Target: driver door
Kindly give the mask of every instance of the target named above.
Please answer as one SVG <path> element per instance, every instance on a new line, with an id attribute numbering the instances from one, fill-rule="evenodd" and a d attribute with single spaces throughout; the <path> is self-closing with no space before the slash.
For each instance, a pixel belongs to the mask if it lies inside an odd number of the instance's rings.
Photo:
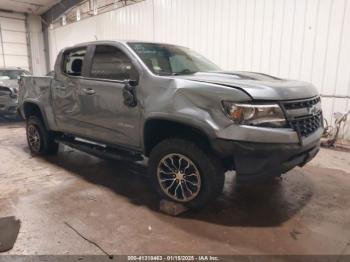
<path id="1" fill-rule="evenodd" d="M 137 69 L 134 65 L 132 60 L 122 49 L 114 45 L 102 44 L 94 46 L 91 57 L 89 59 L 89 69 L 86 77 L 82 81 L 83 88 L 79 94 L 81 103 L 81 120 L 89 126 L 88 135 L 95 140 L 103 143 L 117 145 L 135 149 L 140 149 L 140 109 L 138 104 L 131 106 L 124 105 L 123 91 L 126 80 L 138 80 L 139 75 Z M 133 87 L 139 90 L 140 86 Z"/>

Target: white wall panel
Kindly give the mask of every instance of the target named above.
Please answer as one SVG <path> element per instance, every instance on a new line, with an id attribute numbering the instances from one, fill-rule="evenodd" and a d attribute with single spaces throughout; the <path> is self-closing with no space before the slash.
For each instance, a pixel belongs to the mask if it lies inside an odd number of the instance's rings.
<path id="1" fill-rule="evenodd" d="M 26 30 L 24 20 L 20 19 L 16 19 L 4 17 L 1 17 L 1 25 L 3 30 L 9 30 L 13 31 L 26 32 Z"/>
<path id="2" fill-rule="evenodd" d="M 49 31 L 50 63 L 50 68 L 53 69 L 56 55 L 62 48 L 86 41 L 103 40 L 112 40 L 123 39 L 127 40 L 138 39 L 142 39 L 152 41 L 154 38 L 153 31 L 153 10 L 151 1 L 146 1 L 99 15 Z"/>
<path id="3" fill-rule="evenodd" d="M 25 23 L 25 19 L 24 15 L 3 13 L 0 12 L 0 55 L 1 59 L 0 62 L 0 66 L 4 66 L 8 67 L 10 66 L 21 67 L 29 70 L 29 59 L 28 52 L 27 35 Z"/>
<path id="4" fill-rule="evenodd" d="M 3 46 L 4 48 L 4 53 L 9 55 L 18 56 L 16 55 L 23 56 L 28 56 L 28 48 L 26 44 L 20 43 L 12 43 L 4 42 Z"/>
<path id="5" fill-rule="evenodd" d="M 132 39 L 174 43 L 188 46 L 203 54 L 227 70 L 245 70 L 262 72 L 285 78 L 299 79 L 311 82 L 317 87 L 321 94 L 329 96 L 349 96 L 344 98 L 324 97 L 323 104 L 326 119 L 332 120 L 332 112 L 337 111 L 343 112 L 350 109 L 350 0 L 147 0 L 142 2 L 93 17 L 49 31 L 51 67 L 53 67 L 53 59 L 61 48 L 84 41 L 108 39 Z M 348 131 L 345 135 L 350 140 L 350 135 Z M 349 123 L 344 130 L 350 130 Z"/>
<path id="6" fill-rule="evenodd" d="M 32 15 L 27 15 L 27 27 L 29 42 L 30 43 L 29 47 L 31 60 L 31 67 L 33 75 L 45 75 L 47 70 L 45 55 L 44 50 L 44 42 L 42 28 L 42 22 L 40 16 Z"/>
<path id="7" fill-rule="evenodd" d="M 6 67 L 20 67 L 24 69 L 29 70 L 28 64 L 28 60 L 27 58 L 23 56 L 13 55 L 7 55 L 5 54 Z M 3 57 L 4 56 L 0 55 L 1 56 L 1 60 L 3 61 Z"/>
<path id="8" fill-rule="evenodd" d="M 23 43 L 27 44 L 26 43 L 26 33 L 24 32 L 5 31 L 4 32 L 3 30 L 2 36 L 3 34 L 4 39 L 6 39 L 6 42 Z"/>

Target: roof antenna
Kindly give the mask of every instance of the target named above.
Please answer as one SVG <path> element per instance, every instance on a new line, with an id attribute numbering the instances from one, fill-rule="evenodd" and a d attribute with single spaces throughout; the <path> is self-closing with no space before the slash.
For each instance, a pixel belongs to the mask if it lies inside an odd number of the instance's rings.
<path id="1" fill-rule="evenodd" d="M 94 35 L 96 42 L 98 39 L 96 35 L 95 35 Z"/>

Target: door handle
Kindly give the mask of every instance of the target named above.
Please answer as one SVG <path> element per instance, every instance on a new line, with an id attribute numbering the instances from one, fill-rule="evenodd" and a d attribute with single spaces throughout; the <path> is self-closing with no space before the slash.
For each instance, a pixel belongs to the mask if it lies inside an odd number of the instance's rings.
<path id="1" fill-rule="evenodd" d="M 95 90 L 90 88 L 85 88 L 84 87 L 83 92 L 89 95 L 91 95 L 95 94 Z"/>

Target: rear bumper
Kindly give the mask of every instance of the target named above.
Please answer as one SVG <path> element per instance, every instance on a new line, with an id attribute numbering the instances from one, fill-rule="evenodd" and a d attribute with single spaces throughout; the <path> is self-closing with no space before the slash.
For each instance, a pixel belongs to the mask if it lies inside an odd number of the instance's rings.
<path id="1" fill-rule="evenodd" d="M 223 159 L 232 159 L 234 168 L 241 179 L 251 179 L 264 178 L 281 174 L 297 166 L 303 166 L 312 159 L 318 153 L 320 146 L 320 139 L 322 135 L 323 129 L 319 128 L 314 134 L 300 143 L 265 143 L 251 142 L 237 141 L 218 139 L 213 143 L 214 149 Z"/>

